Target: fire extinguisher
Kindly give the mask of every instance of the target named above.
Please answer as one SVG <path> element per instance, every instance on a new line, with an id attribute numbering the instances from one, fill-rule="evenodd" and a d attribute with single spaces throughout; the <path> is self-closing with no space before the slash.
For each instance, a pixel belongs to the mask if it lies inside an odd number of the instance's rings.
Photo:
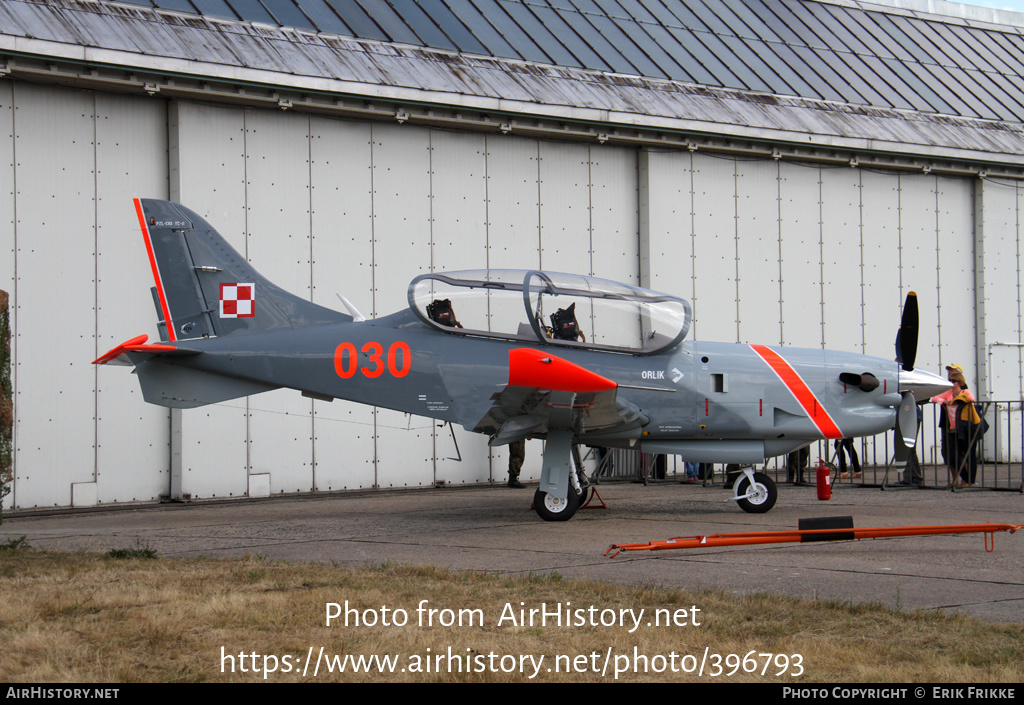
<path id="1" fill-rule="evenodd" d="M 816 477 L 817 498 L 820 500 L 828 500 L 831 496 L 831 474 L 830 469 L 823 461 L 818 467 Z"/>

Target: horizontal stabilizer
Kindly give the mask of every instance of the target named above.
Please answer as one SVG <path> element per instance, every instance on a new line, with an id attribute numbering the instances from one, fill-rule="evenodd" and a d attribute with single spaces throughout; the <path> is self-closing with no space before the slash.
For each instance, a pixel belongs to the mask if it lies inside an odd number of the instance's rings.
<path id="1" fill-rule="evenodd" d="M 279 388 L 278 386 L 215 374 L 163 361 L 160 357 L 138 362 L 136 368 L 145 401 L 170 408 L 193 408 L 272 390 Z"/>
<path id="2" fill-rule="evenodd" d="M 147 353 L 152 355 L 175 356 L 187 356 L 198 355 L 201 351 L 161 343 L 157 344 L 147 344 L 148 336 L 144 334 L 124 342 L 93 361 L 94 364 L 133 365 L 133 361 L 128 357 L 128 353 Z"/>

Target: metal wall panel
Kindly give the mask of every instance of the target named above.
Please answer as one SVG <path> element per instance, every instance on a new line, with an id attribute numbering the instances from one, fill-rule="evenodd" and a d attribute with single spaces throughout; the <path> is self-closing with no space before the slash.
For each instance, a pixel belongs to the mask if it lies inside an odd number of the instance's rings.
<path id="1" fill-rule="evenodd" d="M 861 289 L 862 283 L 862 257 L 860 185 L 861 175 L 859 170 L 843 167 L 821 170 L 822 207 L 821 216 L 823 290 L 826 348 L 868 354 L 876 354 L 882 351 L 869 352 L 864 349 L 864 339 Z"/>
<path id="2" fill-rule="evenodd" d="M 938 255 L 943 234 L 939 225 L 937 179 L 928 174 L 900 175 L 900 250 L 899 257 L 902 294 L 904 301 L 908 291 L 917 291 L 919 300 L 920 318 L 917 355 L 915 366 L 938 373 L 944 373 L 939 346 L 939 312 L 937 296 L 940 284 Z M 922 428 L 921 445 L 918 449 L 918 459 L 941 458 L 936 437 L 937 430 L 929 423 Z M 966 233 L 949 232 L 945 238 L 952 241 L 970 237 L 971 228 Z M 891 348 L 872 349 L 872 354 L 885 358 Z M 887 321 L 875 320 L 872 327 L 883 329 Z M 889 338 L 893 339 L 894 323 L 889 322 Z M 875 334 L 885 334 L 884 329 Z"/>
<path id="3" fill-rule="evenodd" d="M 539 158 L 537 141 L 508 135 L 510 136 L 487 136 L 488 262 L 490 267 L 534 269 L 540 266 L 539 222 Z"/>
<path id="4" fill-rule="evenodd" d="M 309 116 L 282 111 L 247 110 L 245 116 L 247 257 L 262 275 L 296 296 L 309 299 L 311 290 L 310 173 Z M 313 486 L 313 440 L 312 401 L 291 390 L 277 390 L 249 397 L 249 474 L 270 474 L 271 494 L 310 491 Z"/>
<path id="5" fill-rule="evenodd" d="M 810 348 L 823 347 L 821 268 L 821 177 L 819 168 L 804 165 L 783 163 L 780 170 L 780 179 L 781 281 L 781 293 L 783 322 L 782 339 L 786 346 Z"/>
<path id="6" fill-rule="evenodd" d="M 544 270 L 570 273 L 581 272 L 589 274 L 591 266 L 590 219 L 590 178 L 588 146 L 574 143 L 540 142 L 539 162 L 540 264 Z"/>
<path id="7" fill-rule="evenodd" d="M 937 178 L 927 175 L 900 175 L 900 260 L 901 295 L 904 299 L 909 291 L 919 292 L 921 314 L 917 358 L 927 370 L 938 371 L 940 362 L 938 341 L 939 333 L 936 301 L 933 292 L 939 291 L 938 256 L 939 242 Z"/>
<path id="8" fill-rule="evenodd" d="M 974 260 L 974 182 L 966 179 L 940 178 L 937 183 L 938 197 L 938 250 L 937 265 L 938 287 L 934 293 L 934 302 L 926 303 L 923 307 L 934 306 L 938 327 L 938 352 L 933 371 L 944 374 L 944 366 L 953 363 L 962 364 L 971 387 L 977 389 L 977 377 L 975 343 L 976 324 L 974 292 L 975 283 Z"/>
<path id="9" fill-rule="evenodd" d="M 692 300 L 695 295 L 695 277 L 693 242 L 693 191 L 692 152 L 661 152 L 648 150 L 640 156 L 639 179 L 641 184 L 640 217 L 643 235 L 646 240 L 641 246 L 645 272 L 640 284 L 646 287 Z"/>
<path id="10" fill-rule="evenodd" d="M 736 165 L 734 160 L 710 157 L 695 153 L 693 157 L 693 223 L 694 271 L 698 273 L 692 302 L 694 319 L 691 336 L 695 339 L 726 342 L 737 342 L 738 315 L 736 301 L 736 216 L 735 193 Z"/>
<path id="11" fill-rule="evenodd" d="M 416 276 L 430 271 L 431 253 L 430 230 L 430 134 L 428 130 L 400 125 L 373 124 L 373 176 L 374 316 L 386 315 L 407 308 L 407 285 Z M 433 420 L 379 408 L 376 414 L 377 485 L 386 488 L 429 484 L 434 475 Z"/>
<path id="12" fill-rule="evenodd" d="M 13 82 L 0 80 L 0 289 L 8 293 L 10 318 L 12 326 L 16 323 L 15 315 L 17 303 L 16 298 L 16 243 L 14 186 L 15 182 L 15 158 Z M 17 365 L 16 354 L 16 341 L 12 339 L 11 344 L 10 370 L 12 383 L 16 387 L 17 383 L 16 376 Z M 0 508 L 5 509 L 12 507 L 15 499 L 13 492 L 0 500 Z M 15 472 L 17 474 L 17 453 L 14 452 Z M 15 434 L 14 447 L 17 447 L 17 439 Z"/>
<path id="13" fill-rule="evenodd" d="M 314 117 L 310 120 L 311 158 L 311 185 L 312 289 L 314 302 L 330 308 L 341 308 L 338 294 L 346 297 L 363 314 L 369 316 L 373 310 L 373 270 L 371 152 L 371 129 L 369 124 Z M 374 413 L 373 407 L 340 400 L 330 402 L 314 401 L 314 425 L 315 489 L 323 491 L 374 487 L 375 482 Z"/>
<path id="14" fill-rule="evenodd" d="M 1021 378 L 1020 348 L 1004 344 L 1022 343 L 1020 311 L 1020 198 L 1018 187 L 984 179 L 977 187 L 982 189 L 984 248 L 984 270 L 977 275 L 984 280 L 984 341 L 987 349 L 977 351 L 978 356 L 987 355 L 989 366 L 987 388 L 981 390 L 982 395 L 992 399 L 1011 400 L 1019 398 Z"/>
<path id="15" fill-rule="evenodd" d="M 589 152 L 588 145 L 551 143 L 541 142 L 540 147 L 540 241 L 541 267 L 547 271 L 590 274 L 592 247 L 590 240 L 591 218 Z M 580 328 L 588 341 L 595 339 L 594 320 L 589 302 L 578 302 L 575 311 Z M 542 314 L 546 323 L 555 310 L 544 310 Z"/>
<path id="16" fill-rule="evenodd" d="M 864 303 L 864 353 L 890 359 L 895 357 L 894 345 L 895 332 L 898 328 L 903 300 L 900 295 L 899 280 L 900 206 L 899 175 L 862 170 L 862 234 L 864 262 L 862 290 Z M 864 442 L 864 461 L 882 463 L 888 460 L 893 451 L 891 434 L 881 434 Z"/>
<path id="17" fill-rule="evenodd" d="M 18 467 L 15 504 L 20 508 L 71 504 L 72 483 L 94 482 L 95 456 L 95 369 L 90 363 L 97 348 L 92 333 L 95 326 L 95 110 L 93 94 L 18 83 L 14 88 L 16 165 L 17 305 L 13 335 L 17 349 L 17 386 L 15 390 Z M 60 346 L 52 343 L 59 336 Z"/>
<path id="18" fill-rule="evenodd" d="M 622 149 L 593 144 L 589 149 L 589 190 L 591 273 L 601 278 L 638 285 L 640 281 L 639 240 L 638 226 L 637 151 L 630 149 Z M 630 344 L 641 339 L 641 316 L 621 312 L 613 316 L 607 307 L 603 307 L 605 312 L 586 325 L 593 328 L 594 336 L 587 341 L 612 344 Z"/>
<path id="19" fill-rule="evenodd" d="M 637 165 L 637 150 L 602 146 L 590 146 L 591 253 L 592 257 L 591 272 L 597 277 L 639 285 Z"/>
<path id="20" fill-rule="evenodd" d="M 903 303 L 898 285 L 900 281 L 899 260 L 899 220 L 900 200 L 898 175 L 862 170 L 862 194 L 864 271 L 863 275 L 865 352 L 883 357 L 894 356 L 894 338 Z"/>
<path id="21" fill-rule="evenodd" d="M 471 269 L 485 269 L 487 265 L 487 184 L 486 141 L 484 135 L 462 134 L 433 130 L 430 134 L 430 221 L 432 269 L 436 271 Z M 451 484 L 485 482 L 491 478 L 491 470 L 487 437 L 465 431 L 461 426 L 453 427 L 462 461 L 453 460 L 457 455 L 451 429 L 439 427 L 434 423 L 436 480 Z M 468 328 L 487 328 L 487 309 L 484 301 L 475 311 L 460 305 L 456 311 L 457 318 Z"/>
<path id="22" fill-rule="evenodd" d="M 924 356 L 920 350 L 917 357 L 921 367 L 945 376 L 945 365 L 955 363 L 963 366 L 969 383 L 977 395 L 975 352 L 974 252 L 973 187 L 971 180 L 940 178 L 936 180 L 936 248 L 934 288 L 922 287 L 918 288 L 922 330 L 934 326 L 936 344 L 934 352 Z M 924 438 L 917 454 L 923 462 L 942 462 L 941 449 L 938 444 L 937 429 L 928 422 L 923 430 Z M 911 289 L 918 286 L 916 282 L 911 282 Z M 926 263 L 921 266 L 927 275 Z M 933 418 L 929 413 L 924 419 Z"/>
<path id="23" fill-rule="evenodd" d="M 779 162 L 762 161 L 738 161 L 735 190 L 737 266 L 737 342 L 775 345 L 782 342 L 781 308 L 778 303 L 781 294 L 780 283 L 779 176 Z"/>
<path id="24" fill-rule="evenodd" d="M 15 292 L 15 200 L 14 196 L 15 158 L 13 83 L 9 81 L 0 81 L 0 288 L 13 296 Z"/>
<path id="25" fill-rule="evenodd" d="M 132 197 L 167 198 L 168 188 L 167 139 L 167 101 L 157 98 L 96 94 L 96 272 L 97 278 L 96 357 L 132 336 L 153 330 L 155 311 L 149 289 L 153 284 Z M 143 402 L 137 379 L 120 368 L 98 368 L 97 373 L 96 475 L 98 503 L 150 501 L 169 491 L 169 410 Z"/>
<path id="26" fill-rule="evenodd" d="M 171 192 L 185 205 L 206 218 L 231 245 L 245 256 L 247 246 L 245 131 L 246 113 L 244 109 L 180 102 L 172 105 L 171 122 L 172 174 Z M 182 412 L 182 459 L 183 491 L 197 498 L 246 496 L 248 491 L 247 399 L 243 398 Z"/>
<path id="27" fill-rule="evenodd" d="M 537 141 L 510 135 L 494 136 L 488 135 L 486 139 L 487 161 L 487 207 L 488 265 L 493 268 L 535 269 L 540 266 L 539 157 L 539 146 Z M 521 479 L 526 481 L 539 479 L 541 443 L 528 443 Z M 508 450 L 506 445 L 491 449 L 492 476 L 498 481 L 507 477 Z M 504 305 L 516 307 L 516 303 L 492 301 L 492 321 L 508 320 L 509 315 L 519 315 L 519 308 L 504 314 L 497 306 Z"/>

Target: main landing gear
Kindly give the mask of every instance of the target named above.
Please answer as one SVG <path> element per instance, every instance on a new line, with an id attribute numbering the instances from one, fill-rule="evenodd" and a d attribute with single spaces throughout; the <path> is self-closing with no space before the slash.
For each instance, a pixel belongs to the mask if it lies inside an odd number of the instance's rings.
<path id="1" fill-rule="evenodd" d="M 590 488 L 584 473 L 578 445 L 571 443 L 571 435 L 549 434 L 544 460 L 545 466 L 542 472 L 541 488 L 536 491 L 533 502 L 533 507 L 539 517 L 546 521 L 566 521 L 573 517 L 581 505 L 585 503 Z M 559 451 L 567 439 L 572 464 L 557 464 Z M 550 490 L 555 482 L 567 487 L 564 498 Z"/>
<path id="2" fill-rule="evenodd" d="M 535 494 L 533 502 L 536 513 L 546 521 L 566 521 L 574 515 L 580 506 L 579 495 L 570 488 L 566 498 L 562 499 L 538 489 Z"/>

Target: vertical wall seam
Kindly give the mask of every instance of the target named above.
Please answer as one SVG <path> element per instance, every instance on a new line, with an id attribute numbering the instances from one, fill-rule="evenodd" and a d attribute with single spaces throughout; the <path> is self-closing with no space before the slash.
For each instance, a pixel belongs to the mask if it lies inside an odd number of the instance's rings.
<path id="1" fill-rule="evenodd" d="M 778 279 L 777 303 L 779 319 L 779 346 L 785 346 L 783 303 L 783 208 L 782 184 L 783 178 L 781 160 L 776 160 L 776 209 L 777 213 L 776 224 Z"/>
<path id="2" fill-rule="evenodd" d="M 689 181 L 690 238 L 691 276 L 691 302 L 696 302 L 696 274 L 697 270 L 696 251 L 695 241 L 696 237 L 696 226 L 694 180 L 694 153 L 691 149 L 689 153 L 690 166 L 689 164 Z M 692 327 L 691 334 L 694 340 L 697 340 L 697 321 L 695 315 L 691 324 Z"/>
<path id="3" fill-rule="evenodd" d="M 167 144 L 167 194 L 170 201 L 183 202 L 181 186 L 181 147 L 180 134 L 181 124 L 180 103 L 176 100 L 168 100 L 166 104 L 165 125 Z M 182 409 L 167 409 L 168 447 L 168 496 L 171 501 L 181 501 L 184 494 L 183 452 L 183 426 Z"/>
<path id="4" fill-rule="evenodd" d="M 100 354 L 99 347 L 99 223 L 98 203 L 99 187 L 98 173 L 99 169 L 98 146 L 98 111 L 97 107 L 98 93 L 92 92 L 93 113 L 92 117 L 93 135 L 92 139 L 93 145 L 93 230 L 93 333 L 94 353 L 98 359 Z M 93 454 L 93 483 L 98 482 L 99 446 L 99 375 L 98 365 L 93 365 Z M 97 486 L 97 503 L 99 501 Z"/>
<path id="5" fill-rule="evenodd" d="M 434 130 L 427 130 L 428 202 L 428 238 L 430 255 L 429 256 L 429 271 L 433 274 L 435 270 L 434 211 L 435 194 L 434 171 L 434 147 L 433 142 Z M 433 485 L 437 485 L 438 477 L 438 450 L 437 427 L 436 423 L 431 423 L 429 427 L 431 432 L 432 454 L 431 460 Z"/>
<path id="6" fill-rule="evenodd" d="M 826 349 L 826 319 L 825 296 L 825 280 L 824 223 L 824 181 L 822 168 L 818 166 L 818 217 L 819 245 L 819 284 L 820 318 L 821 348 Z"/>
<path id="7" fill-rule="evenodd" d="M 1021 189 L 1020 182 L 1015 182 L 1015 199 L 1014 203 L 1015 207 L 1016 262 L 1017 278 L 1017 330 L 1018 342 L 1022 342 L 1021 278 Z M 1024 355 L 1021 348 L 1017 346 L 1018 360 L 1018 386 L 1021 391 L 1021 398 L 1024 399 Z"/>
<path id="8" fill-rule="evenodd" d="M 17 508 L 18 482 L 18 408 L 17 399 L 18 385 L 17 381 L 18 337 L 15 332 L 18 328 L 17 322 L 18 284 L 18 180 L 16 98 L 17 81 L 11 81 L 11 144 L 12 172 L 12 195 L 13 275 L 12 290 L 13 296 L 9 298 L 9 326 L 11 334 L 12 359 L 11 372 L 11 394 L 13 409 L 12 438 L 12 476 L 10 488 L 10 505 L 12 509 Z"/>
<path id="9" fill-rule="evenodd" d="M 903 266 L 903 201 L 902 197 L 903 193 L 903 174 L 897 174 L 897 234 L 898 272 L 899 298 L 901 305 L 904 299 Z"/>
<path id="10" fill-rule="evenodd" d="M 371 282 L 371 318 L 377 317 L 376 294 L 376 238 L 377 230 L 376 226 L 375 171 L 375 137 L 374 122 L 369 124 L 370 170 L 370 219 L 371 252 L 370 260 Z M 374 472 L 373 487 L 379 488 L 379 477 L 378 468 L 379 464 L 378 441 L 378 406 L 372 406 L 373 430 L 373 464 Z"/>
<path id="11" fill-rule="evenodd" d="M 489 136 L 485 133 L 483 137 L 484 185 L 484 208 L 485 214 L 484 229 L 485 265 L 488 270 L 491 266 L 491 259 L 490 230 L 491 225 L 490 212 L 490 168 Z M 488 444 L 487 448 L 488 480 L 494 482 L 494 451 Z M 491 300 L 489 295 L 486 300 L 487 304 L 487 313 L 488 331 L 492 324 Z"/>
<path id="12" fill-rule="evenodd" d="M 866 354 L 867 346 L 867 337 L 866 333 L 867 323 L 866 319 L 865 252 L 864 191 L 864 171 L 858 170 L 857 194 L 858 198 L 858 224 L 860 259 L 860 287 L 861 335 L 861 354 Z"/>
<path id="13" fill-rule="evenodd" d="M 542 167 L 541 142 L 537 140 L 536 155 L 537 166 L 536 169 L 537 191 L 537 248 L 536 252 L 538 269 L 543 269 L 543 228 L 542 205 Z"/>
<path id="14" fill-rule="evenodd" d="M 595 265 L 595 243 L 594 220 L 594 191 L 595 187 L 594 180 L 594 145 L 588 145 L 588 210 L 589 220 L 588 224 L 589 240 L 589 270 L 588 274 L 592 276 L 596 276 Z M 638 250 L 637 269 L 639 272 L 639 252 Z M 593 309 L 590 314 L 593 320 Z"/>
<path id="15" fill-rule="evenodd" d="M 733 159 L 733 201 L 734 211 L 733 215 L 734 233 L 734 290 L 735 300 L 734 304 L 735 318 L 736 343 L 741 343 L 741 325 L 739 308 L 740 294 L 740 259 L 739 206 L 739 184 L 740 174 L 737 159 Z"/>
<path id="16" fill-rule="evenodd" d="M 985 257 L 984 246 L 985 216 L 985 178 L 979 177 L 974 180 L 973 217 L 973 249 L 975 308 L 975 369 L 977 370 L 978 396 L 991 393 L 988 374 L 985 320 Z"/>
<path id="17" fill-rule="evenodd" d="M 309 255 L 309 302 L 314 302 L 315 296 L 314 259 L 315 261 L 314 245 L 313 154 L 313 131 L 312 116 L 307 114 L 307 153 L 308 205 Z M 310 475 L 311 491 L 316 491 L 317 483 L 316 400 L 311 398 L 309 401 L 310 405 L 310 441 L 311 459 Z"/>
<path id="18" fill-rule="evenodd" d="M 935 205 L 935 260 L 936 284 L 940 283 L 942 279 L 941 264 L 941 246 L 940 187 L 938 177 L 935 177 L 934 199 Z M 946 359 L 943 350 L 941 311 L 941 286 L 937 285 L 935 293 L 936 297 L 937 354 L 940 362 Z"/>
<path id="19" fill-rule="evenodd" d="M 248 133 L 247 118 L 249 110 L 243 107 L 242 114 L 242 145 L 243 151 L 242 155 L 243 173 L 243 198 L 244 256 L 247 262 L 250 261 L 249 252 L 249 227 L 248 222 L 249 214 L 248 143 Z M 251 411 L 250 396 L 245 396 L 245 431 L 246 495 L 249 495 L 249 477 L 252 471 L 251 456 Z"/>

